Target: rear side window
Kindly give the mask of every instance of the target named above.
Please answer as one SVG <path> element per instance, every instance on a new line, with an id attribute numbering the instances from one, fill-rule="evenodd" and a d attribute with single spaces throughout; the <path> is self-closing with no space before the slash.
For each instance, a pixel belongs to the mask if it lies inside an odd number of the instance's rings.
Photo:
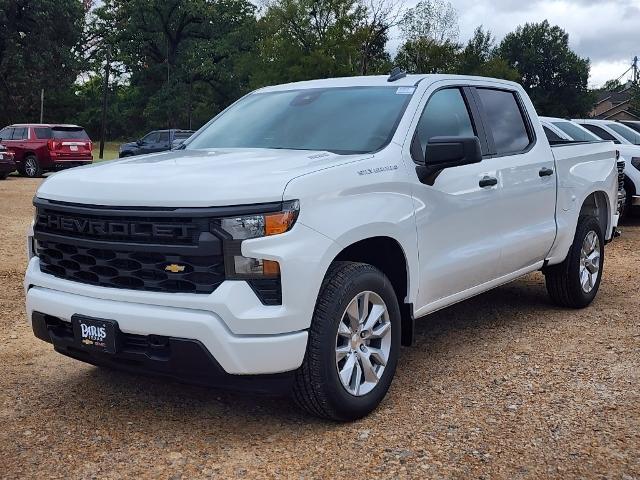
<path id="1" fill-rule="evenodd" d="M 428 142 L 431 138 L 444 136 L 465 137 L 472 137 L 476 135 L 466 103 L 459 88 L 452 88 L 437 91 L 430 98 L 423 112 L 418 124 L 416 132 L 416 136 L 420 146 L 421 157 L 423 156 Z"/>
<path id="2" fill-rule="evenodd" d="M 51 128 L 46 127 L 42 127 L 40 128 L 36 127 L 35 129 L 34 127 L 35 134 L 37 139 L 51 139 L 52 137 L 52 132 Z"/>
<path id="3" fill-rule="evenodd" d="M 18 127 L 14 128 L 12 139 L 15 140 L 20 140 L 27 139 L 28 137 L 28 132 L 27 128 L 21 127 Z"/>
<path id="4" fill-rule="evenodd" d="M 554 122 L 554 125 L 566 133 L 571 139 L 578 141 L 600 141 L 601 139 L 588 132 L 571 122 L 567 121 L 560 121 L 558 122 Z"/>
<path id="5" fill-rule="evenodd" d="M 612 141 L 619 145 L 620 141 L 616 139 L 613 135 L 608 132 L 600 127 L 594 125 L 588 124 L 583 124 L 582 126 L 596 135 L 601 139 L 606 140 Z"/>
<path id="6" fill-rule="evenodd" d="M 176 132 L 174 136 L 175 139 L 179 139 L 183 140 L 188 138 L 194 133 L 192 132 Z"/>
<path id="7" fill-rule="evenodd" d="M 560 142 L 564 140 L 563 138 L 562 138 L 554 132 L 547 127 L 543 126 L 544 131 L 547 138 L 550 142 Z"/>
<path id="8" fill-rule="evenodd" d="M 640 145 L 640 134 L 631 129 L 624 125 L 620 124 L 614 124 L 608 124 L 609 128 L 613 130 L 624 138 L 631 143 L 635 145 Z"/>
<path id="9" fill-rule="evenodd" d="M 59 139 L 87 140 L 90 139 L 84 129 L 80 128 L 68 127 L 54 127 L 51 129 L 52 133 L 52 138 Z"/>
<path id="10" fill-rule="evenodd" d="M 481 101 L 488 123 L 487 127 L 492 134 L 497 155 L 502 155 L 518 153 L 523 151 L 532 143 L 532 139 L 527 129 L 524 117 L 514 92 L 490 89 L 478 88 L 477 91 Z"/>

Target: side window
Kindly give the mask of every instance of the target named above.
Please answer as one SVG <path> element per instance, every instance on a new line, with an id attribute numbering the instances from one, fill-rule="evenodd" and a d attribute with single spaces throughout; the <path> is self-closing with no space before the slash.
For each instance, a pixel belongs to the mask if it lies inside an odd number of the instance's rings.
<path id="1" fill-rule="evenodd" d="M 12 139 L 15 140 L 22 140 L 27 138 L 27 129 L 22 127 L 20 128 L 15 128 L 14 130 Z"/>
<path id="2" fill-rule="evenodd" d="M 526 127 L 526 123 L 514 92 L 482 88 L 477 89 L 488 124 L 486 128 L 492 133 L 497 155 L 513 154 L 523 151 L 533 142 Z"/>
<path id="3" fill-rule="evenodd" d="M 550 143 L 551 142 L 556 142 L 565 141 L 561 137 L 547 127 L 543 126 L 544 131 L 546 136 Z"/>
<path id="4" fill-rule="evenodd" d="M 143 137 L 142 141 L 145 143 L 156 143 L 159 135 L 158 132 L 152 132 L 150 133 L 144 137 Z"/>
<path id="5" fill-rule="evenodd" d="M 0 140 L 11 140 L 12 138 L 13 130 L 15 129 L 8 127 L 3 129 L 0 132 Z"/>
<path id="6" fill-rule="evenodd" d="M 582 124 L 583 127 L 590 131 L 603 140 L 608 140 L 618 144 L 621 142 L 616 139 L 613 135 L 608 132 L 600 127 L 594 125 L 588 124 Z"/>
<path id="7" fill-rule="evenodd" d="M 416 139 L 419 144 L 421 160 L 427 144 L 431 138 L 443 136 L 472 137 L 476 135 L 466 103 L 460 89 L 456 88 L 438 90 L 429 99 L 420 119 L 416 131 Z M 414 159 L 418 160 L 417 152 L 414 152 Z"/>
<path id="8" fill-rule="evenodd" d="M 160 131 L 159 136 L 157 141 L 160 143 L 168 143 L 169 141 L 169 132 L 161 132 Z"/>
<path id="9" fill-rule="evenodd" d="M 40 128 L 34 128 L 35 134 L 37 139 L 51 139 L 52 137 L 52 132 L 51 128 L 46 127 L 42 127 Z"/>

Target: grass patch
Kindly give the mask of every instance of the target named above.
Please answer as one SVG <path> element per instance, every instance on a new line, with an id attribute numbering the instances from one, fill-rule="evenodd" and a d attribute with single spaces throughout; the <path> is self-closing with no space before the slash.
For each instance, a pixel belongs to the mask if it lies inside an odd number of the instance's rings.
<path id="1" fill-rule="evenodd" d="M 105 142 L 104 149 L 104 157 L 101 161 L 99 158 L 100 145 L 99 141 L 93 144 L 93 154 L 94 162 L 104 161 L 109 160 L 117 159 L 118 158 L 120 142 Z"/>

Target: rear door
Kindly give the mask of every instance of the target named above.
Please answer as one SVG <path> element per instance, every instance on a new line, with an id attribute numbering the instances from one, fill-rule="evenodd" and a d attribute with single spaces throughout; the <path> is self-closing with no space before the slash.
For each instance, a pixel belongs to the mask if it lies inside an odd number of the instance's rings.
<path id="1" fill-rule="evenodd" d="M 499 275 L 504 276 L 528 268 L 545 259 L 553 244 L 556 233 L 555 211 L 556 205 L 556 176 L 554 159 L 542 128 L 537 133 L 533 123 L 527 112 L 534 111 L 530 102 L 526 103 L 524 98 L 516 90 L 478 87 L 475 92 L 486 130 L 490 150 L 493 158 L 498 161 L 498 175 L 502 186 L 500 208 L 494 212 L 500 217 L 500 231 L 503 232 Z"/>

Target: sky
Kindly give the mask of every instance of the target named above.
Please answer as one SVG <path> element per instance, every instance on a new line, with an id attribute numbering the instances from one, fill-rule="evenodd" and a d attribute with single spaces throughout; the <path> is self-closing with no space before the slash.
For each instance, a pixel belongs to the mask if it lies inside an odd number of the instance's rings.
<path id="1" fill-rule="evenodd" d="M 635 55 L 640 56 L 640 0 L 450 0 L 458 13 L 460 29 L 459 39 L 463 44 L 471 37 L 475 28 L 480 25 L 491 31 L 499 41 L 519 25 L 548 19 L 551 24 L 561 26 L 569 35 L 570 47 L 582 57 L 588 57 L 591 61 L 591 76 L 589 81 L 590 87 L 601 87 L 607 80 L 616 78 L 628 69 Z M 392 53 L 396 52 L 401 40 L 397 29 L 393 34 L 388 46 Z M 403 3 L 406 9 L 415 5 L 419 0 L 405 0 Z"/>

